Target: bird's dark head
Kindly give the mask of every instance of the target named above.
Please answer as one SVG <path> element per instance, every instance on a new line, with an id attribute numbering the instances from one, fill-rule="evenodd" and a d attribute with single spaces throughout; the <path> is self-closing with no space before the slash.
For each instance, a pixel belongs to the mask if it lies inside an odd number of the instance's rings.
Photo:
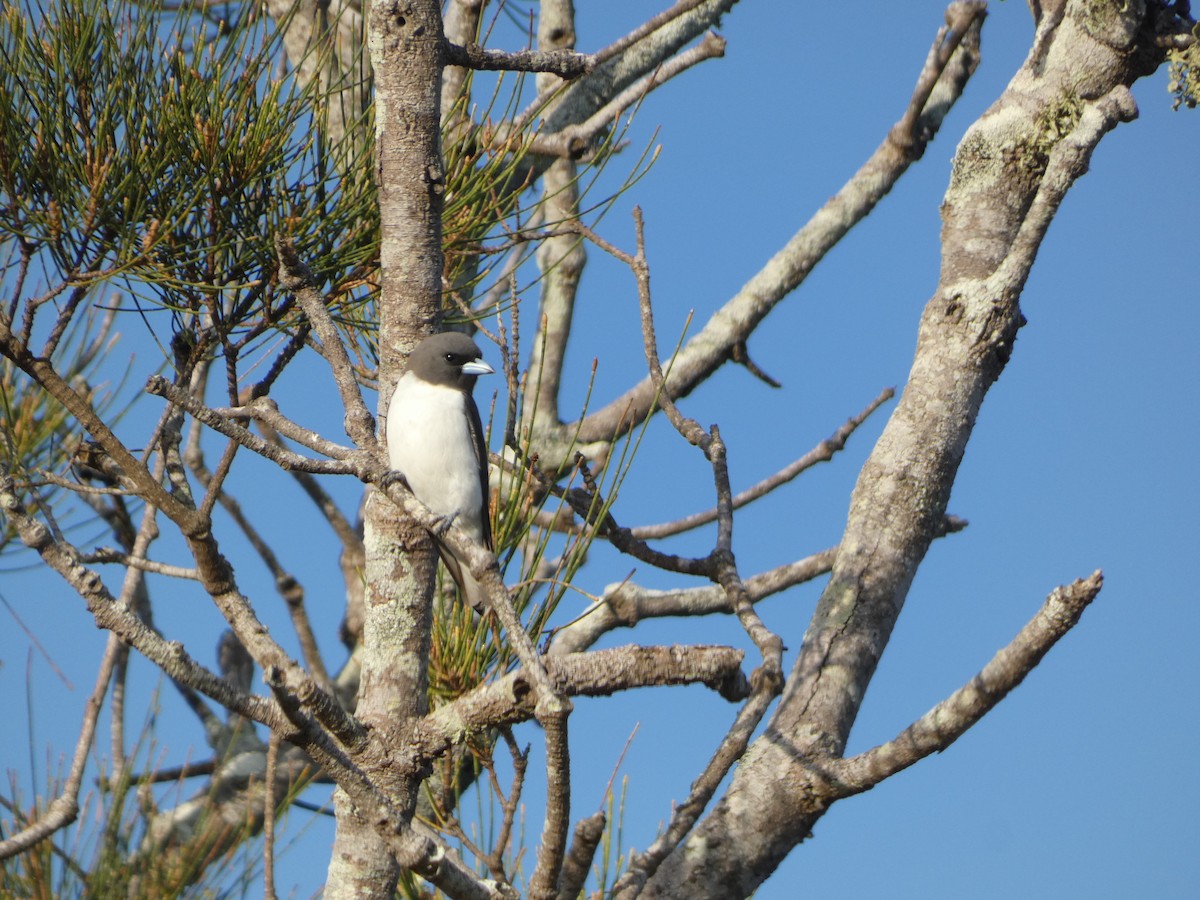
<path id="1" fill-rule="evenodd" d="M 458 387 L 469 392 L 473 389 L 476 378 L 481 375 L 494 373 L 494 369 L 483 360 L 481 350 L 471 338 L 459 332 L 444 332 L 427 337 L 414 349 L 409 358 L 406 371 L 430 383 Z"/>

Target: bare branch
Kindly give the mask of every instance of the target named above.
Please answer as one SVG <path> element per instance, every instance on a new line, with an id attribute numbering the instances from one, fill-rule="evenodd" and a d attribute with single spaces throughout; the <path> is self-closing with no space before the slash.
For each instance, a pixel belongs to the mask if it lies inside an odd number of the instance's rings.
<path id="1" fill-rule="evenodd" d="M 275 779 L 280 739 L 277 733 L 271 732 L 268 741 L 268 751 L 264 787 L 263 809 L 264 829 L 263 869 L 264 883 L 264 900 L 276 900 L 274 865 L 275 857 L 275 840 L 274 825 L 276 804 L 275 789 Z"/>
<path id="2" fill-rule="evenodd" d="M 26 345 L 16 339 L 7 323 L 0 321 L 0 352 L 41 386 L 43 390 L 66 408 L 109 456 L 129 480 L 138 494 L 157 507 L 186 530 L 195 524 L 195 511 L 171 495 L 128 450 L 99 416 L 92 405 L 61 377 L 50 360 L 33 356 Z"/>
<path id="3" fill-rule="evenodd" d="M 244 695 L 232 689 L 227 682 L 193 660 L 178 642 L 167 642 L 112 596 L 97 574 L 83 566 L 77 549 L 64 541 L 55 540 L 46 527 L 29 516 L 15 493 L 12 478 L 5 473 L 0 476 L 0 508 L 16 528 L 23 542 L 32 549 L 84 599 L 98 626 L 113 633 L 139 651 L 172 678 L 202 692 L 223 706 L 271 727 L 285 725 L 276 707 L 262 698 Z"/>
<path id="4" fill-rule="evenodd" d="M 558 132 L 537 133 L 529 140 L 527 148 L 531 153 L 552 155 L 577 160 L 584 158 L 593 147 L 596 137 L 615 122 L 624 112 L 640 102 L 658 87 L 702 62 L 724 56 L 727 41 L 709 32 L 699 44 L 667 61 L 650 73 L 627 87 L 580 124 L 568 125 Z M 508 129 L 501 129 L 496 136 L 497 145 L 501 143 L 500 139 L 515 133 Z"/>
<path id="5" fill-rule="evenodd" d="M 545 730 L 547 794 L 542 840 L 537 852 L 537 863 L 530 881 L 529 896 L 535 900 L 555 900 L 559 897 L 558 886 L 566 850 L 566 839 L 570 821 L 570 765 L 567 729 L 568 710 L 549 717 L 538 716 Z"/>
<path id="6" fill-rule="evenodd" d="M 1059 640 L 1078 623 L 1084 611 L 1099 593 L 1103 585 L 1103 575 L 1097 571 L 1089 577 L 1055 589 L 1035 616 L 974 678 L 890 741 L 851 758 L 818 763 L 818 767 L 848 795 L 864 791 L 931 754 L 945 750 L 1017 687 Z"/>
<path id="7" fill-rule="evenodd" d="M 545 658 L 546 669 L 569 696 L 604 696 L 640 687 L 704 684 L 732 702 L 747 697 L 749 688 L 741 669 L 743 651 L 723 646 L 672 646 L 664 647 L 630 645 L 591 652 L 564 654 Z M 414 761 L 434 759 L 462 740 L 464 734 L 508 726 L 531 718 L 535 711 L 528 672 L 520 670 L 481 686 L 433 712 L 415 725 L 411 743 Z"/>
<path id="8" fill-rule="evenodd" d="M 906 152 L 919 145 L 921 153 L 932 136 L 926 131 L 931 125 L 935 132 L 947 110 L 930 104 L 930 98 L 962 41 L 973 28 L 977 31 L 986 13 L 986 3 L 981 0 L 957 0 L 946 9 L 946 25 L 939 30 L 914 90 L 906 112 L 889 133 L 889 138 Z"/>
<path id="9" fill-rule="evenodd" d="M 778 685 L 764 689 L 756 689 L 747 703 L 739 711 L 731 728 L 723 737 L 717 750 L 693 785 L 688 797 L 675 808 L 668 829 L 645 851 L 635 856 L 625 873 L 613 887 L 612 895 L 615 900 L 628 900 L 637 896 L 648 878 L 652 876 L 662 862 L 690 832 L 725 776 L 742 756 L 756 727 L 762 719 L 778 691 Z"/>
<path id="10" fill-rule="evenodd" d="M 596 55 L 604 60 L 590 72 L 566 86 L 557 97 L 554 109 L 546 118 L 544 132 L 555 133 L 570 125 L 584 121 L 628 86 L 656 69 L 684 47 L 717 25 L 722 15 L 732 7 L 737 0 L 706 0 L 696 3 L 684 0 L 648 22 Z M 517 119 L 522 120 L 542 113 L 547 98 L 539 95 Z"/>

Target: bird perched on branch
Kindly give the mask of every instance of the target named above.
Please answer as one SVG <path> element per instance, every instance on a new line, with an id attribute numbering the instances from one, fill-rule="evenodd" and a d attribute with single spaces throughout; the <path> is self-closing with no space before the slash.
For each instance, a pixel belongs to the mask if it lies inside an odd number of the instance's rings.
<path id="1" fill-rule="evenodd" d="M 446 518 L 488 549 L 493 549 L 488 507 L 487 453 L 479 411 L 471 395 L 478 376 L 495 372 L 472 339 L 456 331 L 429 336 L 414 349 L 389 403 L 386 430 L 390 468 L 402 476 L 415 496 L 433 512 Z M 438 540 L 439 553 L 465 601 L 479 613 L 485 609 L 483 589 L 470 573 L 468 566 Z"/>

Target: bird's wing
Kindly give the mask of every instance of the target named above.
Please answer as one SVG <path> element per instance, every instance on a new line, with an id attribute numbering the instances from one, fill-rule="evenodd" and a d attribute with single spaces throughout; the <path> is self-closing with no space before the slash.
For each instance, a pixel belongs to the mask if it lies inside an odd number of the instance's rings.
<path id="1" fill-rule="evenodd" d="M 466 400 L 468 423 L 478 466 L 482 503 L 480 519 L 484 543 L 489 550 L 494 550 L 490 516 L 490 497 L 488 475 L 488 455 L 481 418 L 476 404 L 472 396 L 468 394 Z"/>

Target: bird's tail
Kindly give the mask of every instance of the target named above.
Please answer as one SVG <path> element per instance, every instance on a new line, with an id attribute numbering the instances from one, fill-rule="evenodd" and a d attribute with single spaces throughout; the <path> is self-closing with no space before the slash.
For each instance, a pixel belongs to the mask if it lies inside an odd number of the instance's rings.
<path id="1" fill-rule="evenodd" d="M 453 555 L 452 551 L 439 542 L 438 547 L 440 556 L 459 590 L 459 596 L 466 603 L 478 614 L 482 615 L 488 607 L 485 590 L 461 561 Z"/>

